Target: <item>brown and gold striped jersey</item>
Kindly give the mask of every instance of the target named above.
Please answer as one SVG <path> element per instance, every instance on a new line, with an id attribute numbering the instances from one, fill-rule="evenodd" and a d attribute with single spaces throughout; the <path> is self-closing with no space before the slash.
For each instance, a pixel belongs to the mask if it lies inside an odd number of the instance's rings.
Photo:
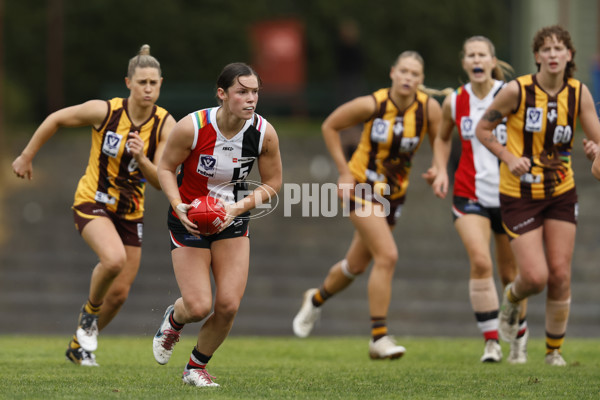
<path id="1" fill-rule="evenodd" d="M 561 90 L 554 97 L 548 94 L 537 84 L 536 75 L 519 76 L 516 80 L 520 89 L 519 104 L 515 111 L 507 117 L 507 150 L 516 156 L 530 158 L 532 167 L 529 172 L 519 177 L 513 175 L 504 162 L 500 169 L 500 192 L 511 197 L 529 199 L 544 199 L 559 195 L 575 187 L 571 162 L 571 153 L 576 124 L 576 119 L 579 113 L 581 90 L 581 82 L 572 78 L 567 80 Z"/>
<path id="2" fill-rule="evenodd" d="M 376 191 L 384 184 L 389 185 L 390 191 L 385 197 L 391 200 L 403 200 L 406 194 L 412 162 L 412 157 L 420 146 L 427 130 L 427 107 L 428 95 L 418 90 L 415 101 L 405 110 L 399 110 L 389 96 L 390 88 L 384 88 L 373 93 L 376 103 L 376 113 L 365 123 L 359 144 L 349 162 L 350 170 L 358 183 L 369 183 Z"/>
<path id="3" fill-rule="evenodd" d="M 135 159 L 125 146 L 130 132 L 137 131 L 144 142 L 144 152 L 149 159 L 153 160 L 161 135 L 164 124 L 169 114 L 165 109 L 155 105 L 150 117 L 139 126 L 135 126 L 128 116 L 127 98 L 114 98 L 108 101 L 109 110 L 105 119 L 98 130 L 92 127 L 92 144 L 87 168 L 85 174 L 80 180 L 75 194 L 74 207 L 83 203 L 95 203 L 105 205 L 107 209 L 128 220 L 143 218 L 144 208 L 144 196 L 146 181 Z"/>

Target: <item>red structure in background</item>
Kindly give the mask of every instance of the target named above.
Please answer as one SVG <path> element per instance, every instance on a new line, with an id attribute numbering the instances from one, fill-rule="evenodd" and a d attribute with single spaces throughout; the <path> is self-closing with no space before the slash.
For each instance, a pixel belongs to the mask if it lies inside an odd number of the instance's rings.
<path id="1" fill-rule="evenodd" d="M 296 19 L 283 19 L 260 22 L 252 26 L 250 32 L 254 59 L 253 66 L 262 79 L 263 87 L 263 93 L 268 100 L 273 99 L 279 101 L 288 101 L 293 113 L 298 114 L 305 112 L 304 100 L 303 102 L 306 80 L 306 62 L 304 32 L 304 25 Z"/>

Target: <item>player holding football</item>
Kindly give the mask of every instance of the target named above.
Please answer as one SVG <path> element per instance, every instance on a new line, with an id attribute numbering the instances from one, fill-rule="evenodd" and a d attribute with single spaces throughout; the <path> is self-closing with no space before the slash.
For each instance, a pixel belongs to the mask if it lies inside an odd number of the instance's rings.
<path id="1" fill-rule="evenodd" d="M 217 96 L 220 106 L 201 110 L 190 114 L 177 123 L 167 143 L 163 157 L 158 166 L 158 177 L 170 204 L 168 220 L 173 268 L 182 295 L 167 310 L 153 341 L 154 357 L 159 364 L 167 364 L 184 324 L 206 320 L 199 331 L 197 343 L 183 372 L 183 383 L 203 387 L 219 386 L 206 371 L 206 365 L 230 331 L 244 292 L 248 276 L 250 244 L 248 234 L 249 211 L 274 196 L 282 184 L 282 168 L 277 134 L 272 125 L 255 112 L 261 79 L 249 65 L 234 62 L 225 66 L 217 80 Z M 224 203 L 227 215 L 216 234 L 204 237 L 186 215 L 194 198 L 206 195 L 218 198 Z M 256 160 L 262 183 L 245 197 L 238 197 L 248 193 L 246 179 Z M 212 270 L 216 288 L 213 312 L 210 274 Z"/>
<path id="2" fill-rule="evenodd" d="M 66 351 L 67 359 L 78 365 L 97 366 L 94 353 L 97 347 L 97 334 L 116 316 L 127 297 L 140 265 L 144 207 L 144 190 L 147 182 L 160 190 L 156 168 L 168 136 L 176 121 L 166 110 L 155 105 L 160 93 L 162 81 L 160 63 L 149 54 L 150 46 L 144 45 L 137 56 L 129 61 L 128 72 L 125 82 L 130 92 L 129 98 L 115 98 L 108 101 L 93 100 L 57 111 L 48 116 L 38 128 L 21 154 L 12 164 L 14 173 L 21 178 L 33 179 L 32 160 L 44 143 L 52 137 L 60 127 L 92 126 L 92 144 L 88 167 L 77 188 L 73 207 L 75 224 L 82 237 L 100 259 L 92 273 L 88 299 L 81 310 L 77 330 Z"/>

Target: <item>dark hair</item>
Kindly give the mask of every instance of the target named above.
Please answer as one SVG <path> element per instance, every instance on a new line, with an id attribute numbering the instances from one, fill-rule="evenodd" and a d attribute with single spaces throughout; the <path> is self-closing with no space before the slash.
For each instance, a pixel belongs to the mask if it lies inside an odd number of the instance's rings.
<path id="1" fill-rule="evenodd" d="M 226 65 L 222 70 L 220 74 L 217 79 L 217 88 L 220 88 L 226 91 L 227 89 L 235 84 L 235 82 L 239 82 L 239 77 L 246 76 L 255 76 L 258 81 L 259 87 L 263 84 L 259 76 L 254 69 L 250 66 L 244 63 L 239 62 L 235 62 Z M 220 98 L 216 97 L 220 105 L 221 103 Z"/>
<path id="2" fill-rule="evenodd" d="M 556 39 L 564 44 L 571 52 L 571 61 L 567 62 L 565 73 L 565 80 L 574 76 L 574 71 L 577 69 L 574 61 L 576 51 L 573 44 L 570 34 L 566 29 L 559 25 L 553 25 L 551 26 L 544 27 L 537 31 L 533 39 L 532 47 L 534 53 L 537 53 L 544 43 L 546 38 L 556 37 Z M 540 70 L 540 64 L 536 63 L 538 70 Z"/>
<path id="3" fill-rule="evenodd" d="M 511 76 L 514 71 L 512 67 L 507 63 L 501 60 L 497 59 L 496 67 L 492 71 L 492 78 L 499 80 L 505 80 L 507 74 Z M 490 39 L 484 36 L 480 35 L 476 35 L 468 38 L 464 41 L 462 49 L 460 55 L 463 60 L 465 56 L 465 47 L 468 43 L 477 42 L 481 42 L 486 43 L 489 49 L 490 53 L 492 57 L 496 57 L 495 49 L 494 45 Z"/>
<path id="4" fill-rule="evenodd" d="M 134 75 L 136 68 L 157 68 L 160 77 L 162 74 L 160 64 L 156 58 L 150 55 L 150 46 L 146 44 L 141 46 L 137 56 L 130 59 L 128 69 L 127 77 L 130 78 Z"/>

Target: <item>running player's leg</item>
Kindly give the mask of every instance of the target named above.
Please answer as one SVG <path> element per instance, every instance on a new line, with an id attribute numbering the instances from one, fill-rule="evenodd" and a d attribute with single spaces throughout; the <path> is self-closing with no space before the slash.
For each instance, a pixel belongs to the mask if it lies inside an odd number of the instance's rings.
<path id="1" fill-rule="evenodd" d="M 127 259 L 123 268 L 119 274 L 113 281 L 105 297 L 98 321 L 98 326 L 100 331 L 109 324 L 118 313 L 128 297 L 129 292 L 139 270 L 141 257 L 141 247 L 129 246 L 125 246 L 125 250 L 127 255 Z"/>
<path id="2" fill-rule="evenodd" d="M 502 339 L 510 342 L 516 338 L 519 328 L 520 305 L 523 300 L 530 296 L 542 292 L 546 286 L 548 275 L 548 269 L 543 241 L 543 226 L 539 226 L 534 229 L 526 232 L 513 238 L 511 242 L 511 246 L 518 268 L 518 273 L 513 282 L 506 286 L 504 291 L 502 303 L 499 316 L 499 333 Z"/>
<path id="3" fill-rule="evenodd" d="M 387 327 L 387 317 L 391 299 L 392 281 L 398 257 L 397 247 L 389 224 L 381 204 L 372 204 L 371 212 L 364 212 L 370 210 L 356 210 L 350 214 L 350 218 L 359 236 L 362 243 L 368 250 L 374 260 L 368 283 L 369 312 L 371 316 L 372 336 L 369 346 L 369 356 L 374 359 L 397 358 L 402 356 L 405 351 L 404 347 L 398 346 L 388 334 Z"/>
<path id="4" fill-rule="evenodd" d="M 498 339 L 498 313 L 499 307 L 498 296 L 493 276 L 493 266 L 490 249 L 491 229 L 490 219 L 481 215 L 473 214 L 464 214 L 455 220 L 455 226 L 466 250 L 469 258 L 470 265 L 469 296 L 478 327 L 482 333 L 485 341 L 484 353 L 481 358 L 481 362 L 499 362 L 502 358 L 502 354 Z"/>
<path id="5" fill-rule="evenodd" d="M 227 337 L 231 329 L 245 290 L 248 276 L 249 264 L 249 238 L 244 236 L 214 241 L 211 246 L 212 268 L 215 284 L 215 294 L 214 311 L 206 320 L 200 330 L 197 343 L 183 372 L 183 378 L 184 382 L 198 386 L 218 386 L 206 371 L 206 366 L 214 353 Z"/>
<path id="6" fill-rule="evenodd" d="M 212 355 L 228 335 L 241 302 L 246 286 L 249 267 L 249 250 L 250 244 L 248 236 L 214 241 L 211 248 L 212 260 L 212 267 L 215 284 L 215 295 L 214 312 L 201 328 L 198 338 L 198 349 L 208 355 Z"/>
<path id="7" fill-rule="evenodd" d="M 344 259 L 338 262 L 331 267 L 328 274 L 319 288 L 312 288 L 305 291 L 300 309 L 293 320 L 293 329 L 296 336 L 303 338 L 309 336 L 316 322 L 320 316 L 320 308 L 330 297 L 346 288 L 354 281 L 355 277 L 364 272 L 372 259 L 369 251 L 362 241 L 359 234 L 355 232 L 351 245 Z"/>
<path id="8" fill-rule="evenodd" d="M 183 243 L 180 247 L 173 246 L 171 254 L 174 271 L 181 295 L 173 304 L 168 306 L 164 314 L 159 327 L 153 339 L 153 351 L 156 361 L 160 364 L 166 364 L 170 359 L 175 345 L 179 340 L 180 334 L 185 324 L 200 321 L 208 316 L 212 307 L 212 291 L 210 275 L 211 261 L 211 254 L 207 243 L 207 247 L 189 247 L 185 244 L 194 244 L 193 241 L 185 243 L 185 236 L 179 236 L 179 243 Z M 174 235 L 173 230 L 170 235 Z"/>
<path id="9" fill-rule="evenodd" d="M 99 262 L 93 270 L 91 278 L 88 299 L 80 314 L 76 336 L 79 344 L 85 350 L 89 352 L 95 351 L 97 347 L 98 319 L 106 295 L 112 283 L 125 266 L 127 257 L 124 245 L 112 221 L 106 217 L 99 217 L 89 221 L 81 231 L 82 237 L 99 258 Z"/>
<path id="10" fill-rule="evenodd" d="M 333 265 L 330 270 L 321 287 L 325 290 L 329 297 L 343 290 L 347 287 L 354 281 L 355 277 L 363 273 L 367 268 L 372 259 L 369 249 L 365 245 L 357 231 L 353 234 L 353 239 L 344 259 Z"/>
<path id="11" fill-rule="evenodd" d="M 548 259 L 548 266 L 549 270 L 546 309 L 546 362 L 551 365 L 560 366 L 567 365 L 561 355 L 561 347 L 564 341 L 570 308 L 571 290 L 571 265 L 574 246 L 576 227 L 574 223 L 552 219 L 546 219 L 544 223 L 544 234 Z"/>
<path id="12" fill-rule="evenodd" d="M 497 265 L 499 276 L 504 288 L 510 283 L 513 282 L 517 274 L 517 267 L 508 236 L 506 233 L 494 233 Z M 515 339 L 510 342 L 510 351 L 507 359 L 509 363 L 516 364 L 522 364 L 527 362 L 527 345 L 529 334 L 526 317 L 527 311 L 527 299 L 520 301 L 520 309 L 518 331 Z"/>

